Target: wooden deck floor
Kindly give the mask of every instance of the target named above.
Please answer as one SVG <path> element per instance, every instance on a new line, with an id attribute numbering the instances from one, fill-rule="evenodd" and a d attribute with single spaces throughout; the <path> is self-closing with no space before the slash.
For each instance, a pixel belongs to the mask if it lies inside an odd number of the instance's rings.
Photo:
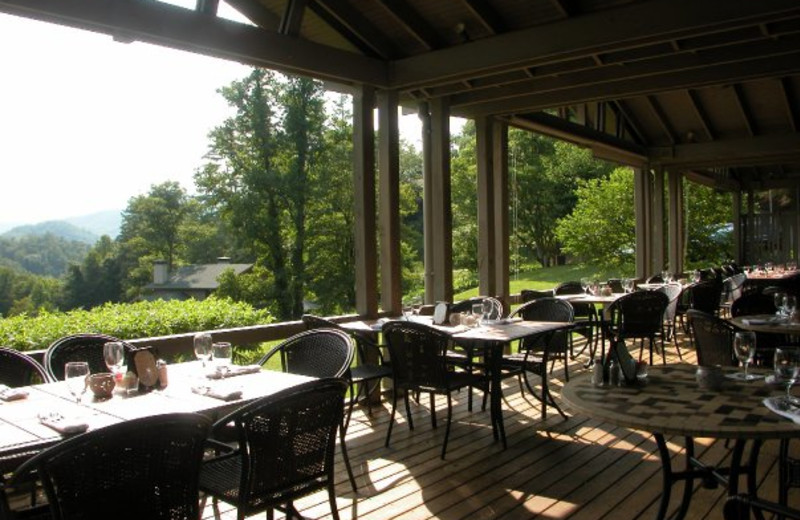
<path id="1" fill-rule="evenodd" d="M 338 451 L 336 493 L 340 518 L 365 520 L 402 519 L 483 519 L 568 518 L 577 520 L 654 518 L 662 492 L 660 466 L 655 443 L 649 434 L 616 427 L 576 415 L 566 420 L 548 410 L 548 419 L 542 422 L 538 401 L 520 393 L 515 381 L 506 383 L 504 411 L 508 448 L 504 451 L 500 443 L 494 443 L 487 411 L 466 411 L 466 391 L 456 394 L 453 423 L 446 461 L 439 458 L 443 436 L 446 405 L 443 399 L 437 402 L 439 429 L 431 429 L 428 398 L 412 406 L 415 430 L 410 431 L 401 413 L 393 431 L 391 448 L 384 447 L 389 410 L 388 402 L 369 415 L 357 408 L 348 431 L 347 445 L 360 490 L 352 492 Z M 697 486 L 687 519 L 722 519 L 723 489 L 708 490 Z M 777 443 L 769 441 L 762 447 L 759 474 L 765 475 L 763 496 L 775 498 Z M 326 492 L 317 493 L 295 504 L 306 518 L 331 518 Z M 722 463 L 729 453 L 724 443 L 699 439 L 696 454 L 707 463 Z M 683 468 L 682 438 L 669 440 L 675 468 Z M 556 394 L 562 382 L 563 371 L 557 366 L 552 380 Z M 694 353 L 683 340 L 684 361 L 694 363 Z M 682 485 L 674 488 L 670 507 L 675 510 Z M 571 374 L 581 373 L 583 358 L 571 363 Z M 674 347 L 668 349 L 668 362 L 678 362 Z M 800 495 L 793 492 L 789 503 L 800 507 Z M 223 506 L 224 518 L 235 518 L 235 512 Z M 209 505 L 205 517 L 214 518 Z"/>

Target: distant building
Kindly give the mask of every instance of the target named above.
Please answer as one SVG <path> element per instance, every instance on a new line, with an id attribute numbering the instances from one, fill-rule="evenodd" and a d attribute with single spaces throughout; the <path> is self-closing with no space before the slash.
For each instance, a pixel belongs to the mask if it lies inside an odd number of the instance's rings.
<path id="1" fill-rule="evenodd" d="M 220 257 L 217 263 L 181 266 L 170 274 L 166 261 L 154 261 L 153 276 L 153 282 L 144 287 L 144 298 L 148 300 L 162 299 L 167 300 L 186 300 L 190 299 L 203 300 L 213 293 L 219 286 L 218 279 L 221 274 L 228 269 L 232 269 L 235 275 L 246 273 L 252 269 L 253 264 L 232 264 L 229 257 Z"/>

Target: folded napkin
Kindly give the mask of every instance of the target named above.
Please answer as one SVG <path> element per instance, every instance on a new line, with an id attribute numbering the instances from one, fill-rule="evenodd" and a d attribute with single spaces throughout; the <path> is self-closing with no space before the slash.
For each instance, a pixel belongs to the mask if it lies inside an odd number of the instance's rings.
<path id="1" fill-rule="evenodd" d="M 42 424 L 49 427 L 63 435 L 70 435 L 85 432 L 88 428 L 88 423 L 87 423 L 79 418 L 67 418 L 56 412 L 45 414 L 39 414 L 39 419 Z"/>
<path id="2" fill-rule="evenodd" d="M 0 398 L 4 401 L 12 401 L 26 398 L 29 395 L 28 391 L 22 388 L 11 388 L 5 385 L 0 385 Z"/>
<path id="3" fill-rule="evenodd" d="M 763 400 L 764 405 L 773 412 L 789 419 L 798 424 L 800 424 L 800 407 L 788 402 L 784 396 L 780 396 L 778 397 L 768 397 Z"/>
<path id="4" fill-rule="evenodd" d="M 262 365 L 246 365 L 242 366 L 236 365 L 232 365 L 228 367 L 228 371 L 223 374 L 222 372 L 217 370 L 207 373 L 206 376 L 210 379 L 219 379 L 237 376 L 240 375 L 257 373 L 262 370 Z"/>
<path id="5" fill-rule="evenodd" d="M 241 399 L 243 391 L 239 390 L 218 389 L 206 386 L 201 386 L 199 387 L 193 387 L 192 390 L 195 393 L 218 399 L 225 401 L 231 401 Z"/>

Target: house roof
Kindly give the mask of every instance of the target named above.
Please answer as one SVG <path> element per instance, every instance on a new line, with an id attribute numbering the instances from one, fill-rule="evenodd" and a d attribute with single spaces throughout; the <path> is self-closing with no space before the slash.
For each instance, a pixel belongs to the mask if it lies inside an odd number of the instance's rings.
<path id="1" fill-rule="evenodd" d="M 800 181 L 800 3 L 795 0 L 301 0 L 227 0 L 253 24 L 241 24 L 216 17 L 218 0 L 198 0 L 194 12 L 159 2 L 131 2 L 127 0 L 0 0 L 1 11 L 104 32 L 124 41 L 136 39 L 331 81 L 339 85 L 365 85 L 398 91 L 407 107 L 436 99 L 445 100 L 454 115 L 469 117 L 489 116 L 589 147 L 599 156 L 631 164 L 646 164 L 692 172 L 696 179 L 729 189 L 796 186 Z"/>
<path id="2" fill-rule="evenodd" d="M 219 263 L 211 264 L 191 265 L 180 267 L 172 273 L 168 281 L 162 284 L 151 283 L 145 286 L 145 289 L 153 291 L 182 290 L 214 290 L 218 288 L 219 284 L 217 280 L 220 275 L 225 271 L 229 269 L 233 270 L 234 274 L 239 275 L 247 272 L 252 268 L 252 264 L 242 264 Z"/>

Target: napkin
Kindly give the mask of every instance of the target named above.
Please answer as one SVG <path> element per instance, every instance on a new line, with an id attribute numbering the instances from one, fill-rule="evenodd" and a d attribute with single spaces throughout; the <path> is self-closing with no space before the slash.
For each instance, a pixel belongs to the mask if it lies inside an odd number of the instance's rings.
<path id="1" fill-rule="evenodd" d="M 211 397 L 225 401 L 229 401 L 241 399 L 243 391 L 239 390 L 218 389 L 206 386 L 202 386 L 200 387 L 193 387 L 192 390 L 195 393 Z"/>
<path id="2" fill-rule="evenodd" d="M 11 388 L 4 385 L 0 385 L 0 398 L 4 401 L 12 401 L 26 398 L 29 394 L 28 391 L 22 388 Z"/>
<path id="3" fill-rule="evenodd" d="M 800 424 L 800 407 L 788 402 L 783 395 L 779 397 L 768 397 L 763 400 L 764 405 L 773 412 L 789 419 L 798 424 Z"/>
<path id="4" fill-rule="evenodd" d="M 49 427 L 54 430 L 63 435 L 70 435 L 85 432 L 88 428 L 88 423 L 78 418 L 65 418 L 62 414 L 55 412 L 51 413 L 39 415 L 39 419 L 42 424 Z"/>
<path id="5" fill-rule="evenodd" d="M 262 370 L 262 365 L 247 365 L 243 366 L 235 365 L 228 366 L 228 371 L 224 374 L 224 378 L 232 377 L 240 375 L 257 373 Z M 223 373 L 216 370 L 205 375 L 210 379 L 223 379 Z"/>

